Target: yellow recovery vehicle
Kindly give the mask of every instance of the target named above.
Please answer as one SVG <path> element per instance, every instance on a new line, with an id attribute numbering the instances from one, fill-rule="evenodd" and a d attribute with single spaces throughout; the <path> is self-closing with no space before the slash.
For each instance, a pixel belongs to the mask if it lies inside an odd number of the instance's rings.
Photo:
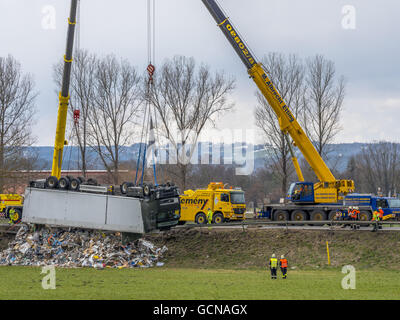
<path id="1" fill-rule="evenodd" d="M 12 221 L 12 223 L 16 223 L 20 221 L 21 217 L 21 210 L 23 203 L 23 198 L 24 197 L 19 194 L 0 194 L 0 217 L 3 217 Z M 15 209 L 11 212 L 10 211 L 11 209 Z M 9 214 L 12 213 L 12 215 Z"/>
<path id="2" fill-rule="evenodd" d="M 223 182 L 211 182 L 207 189 L 187 190 L 180 197 L 181 209 L 180 224 L 183 224 L 188 221 L 203 224 L 207 223 L 207 212 L 209 207 L 213 213 L 212 222 L 218 224 L 231 220 L 241 220 L 245 219 L 245 214 L 246 208 L 244 192 L 240 188 L 230 189 L 225 188 Z"/>

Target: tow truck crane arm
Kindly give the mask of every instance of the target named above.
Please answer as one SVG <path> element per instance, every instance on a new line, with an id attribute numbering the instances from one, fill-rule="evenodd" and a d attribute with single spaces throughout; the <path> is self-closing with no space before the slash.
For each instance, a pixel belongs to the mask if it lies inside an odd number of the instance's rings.
<path id="1" fill-rule="evenodd" d="M 59 94 L 59 102 L 57 122 L 52 168 L 52 176 L 60 180 L 64 145 L 68 144 L 65 139 L 66 119 L 67 121 L 68 106 L 70 97 L 69 92 L 72 64 L 73 56 L 72 58 L 75 31 L 77 8 L 77 0 L 72 0 L 71 3 L 70 16 L 68 20 L 68 29 L 66 51 L 64 58 L 64 67 L 61 90 Z"/>
<path id="2" fill-rule="evenodd" d="M 280 128 L 284 134 L 289 134 L 293 140 L 295 146 L 299 148 L 307 162 L 315 173 L 320 182 L 314 185 L 314 190 L 320 189 L 322 197 L 316 197 L 316 201 L 319 202 L 317 198 L 324 202 L 337 199 L 339 193 L 346 194 L 350 192 L 354 189 L 354 182 L 351 180 L 337 180 L 311 142 L 283 99 L 275 87 L 260 63 L 258 63 L 255 57 L 229 19 L 224 13 L 215 0 L 201 0 L 207 8 L 217 23 L 217 24 L 236 52 L 246 67 L 250 76 L 253 80 L 274 111 L 278 118 Z M 328 192 L 331 197 L 335 192 L 336 196 L 327 198 L 326 195 Z M 299 174 L 299 166 L 297 165 L 296 170 Z"/>

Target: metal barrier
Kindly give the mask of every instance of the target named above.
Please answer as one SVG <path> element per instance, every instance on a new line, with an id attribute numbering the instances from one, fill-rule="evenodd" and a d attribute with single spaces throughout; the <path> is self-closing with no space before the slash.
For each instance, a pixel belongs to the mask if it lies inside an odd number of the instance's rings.
<path id="1" fill-rule="evenodd" d="M 184 229 L 197 228 L 212 227 L 221 228 L 233 226 L 242 226 L 243 228 L 246 226 L 287 226 L 285 227 L 294 226 L 327 226 L 333 228 L 336 226 L 347 226 L 356 225 L 362 227 L 374 226 L 378 222 L 372 221 L 354 221 L 346 220 L 342 221 L 334 220 L 312 221 L 313 220 L 299 221 L 261 221 L 259 220 L 245 220 L 238 222 L 226 222 L 219 224 L 195 224 L 193 223 L 175 227 L 176 228 L 186 228 Z M 379 221 L 378 224 L 382 226 L 387 225 L 400 225 L 400 221 Z"/>

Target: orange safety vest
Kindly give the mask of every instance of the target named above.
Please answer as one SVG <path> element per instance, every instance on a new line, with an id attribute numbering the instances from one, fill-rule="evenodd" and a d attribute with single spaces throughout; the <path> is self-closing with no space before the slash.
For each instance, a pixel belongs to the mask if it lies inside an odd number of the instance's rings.
<path id="1" fill-rule="evenodd" d="M 383 217 L 383 213 L 384 213 L 382 209 L 381 209 L 377 212 L 379 212 L 379 218 L 382 219 Z"/>
<path id="2" fill-rule="evenodd" d="M 356 219 L 358 214 L 360 213 L 360 212 L 356 210 L 352 210 L 351 213 L 351 218 L 352 218 Z"/>
<path id="3" fill-rule="evenodd" d="M 288 263 L 287 259 L 280 259 L 280 263 L 282 268 L 287 268 L 288 267 Z"/>

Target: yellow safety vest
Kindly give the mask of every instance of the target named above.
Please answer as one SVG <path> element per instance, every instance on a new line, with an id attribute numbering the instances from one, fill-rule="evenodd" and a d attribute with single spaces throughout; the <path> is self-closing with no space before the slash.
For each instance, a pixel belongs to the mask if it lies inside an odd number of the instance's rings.
<path id="1" fill-rule="evenodd" d="M 212 221 L 213 212 L 211 210 L 207 212 L 207 217 L 208 223 L 211 223 Z"/>
<path id="2" fill-rule="evenodd" d="M 277 268 L 278 261 L 277 258 L 271 258 L 270 261 L 271 268 Z"/>

